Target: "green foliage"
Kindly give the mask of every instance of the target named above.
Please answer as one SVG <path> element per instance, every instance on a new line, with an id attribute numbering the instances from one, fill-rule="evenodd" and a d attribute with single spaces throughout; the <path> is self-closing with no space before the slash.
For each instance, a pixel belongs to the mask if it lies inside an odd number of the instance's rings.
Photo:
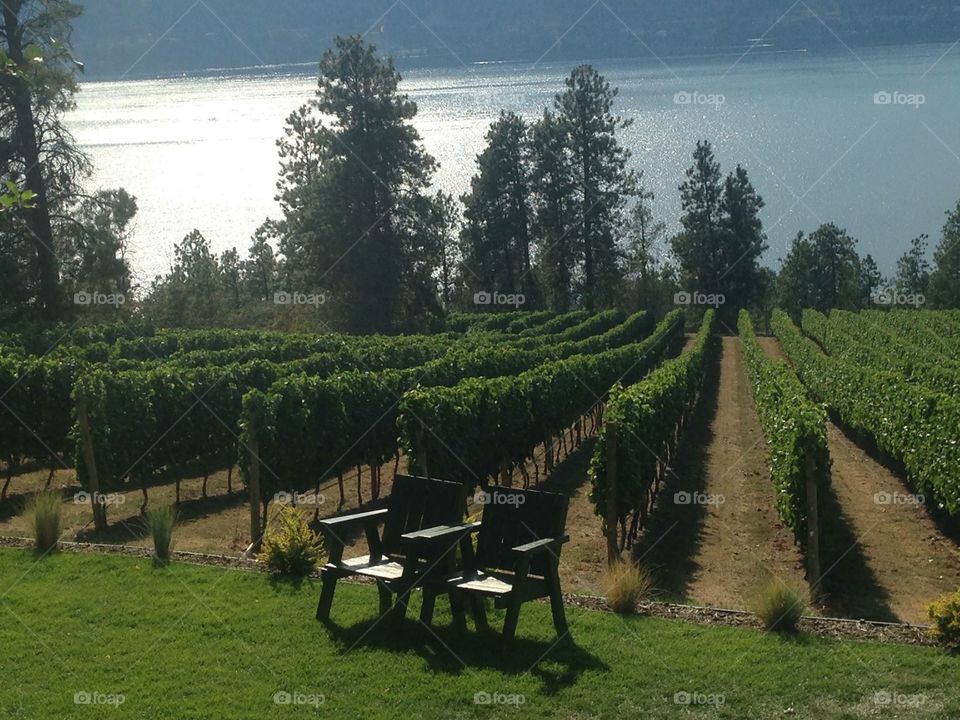
<path id="1" fill-rule="evenodd" d="M 901 375 L 911 382 L 931 390 L 953 395 L 960 393 L 960 363 L 930 352 L 930 345 L 922 346 L 903 342 L 882 323 L 876 324 L 865 315 L 835 310 L 827 317 L 815 310 L 804 310 L 802 317 L 802 328 L 807 335 L 817 341 L 830 355 L 851 363 L 888 369 Z M 923 327 L 922 316 L 914 316 L 910 333 L 919 336 Z"/>
<path id="2" fill-rule="evenodd" d="M 710 142 L 698 142 L 693 155 L 694 163 L 686 172 L 686 179 L 680 188 L 683 213 L 681 217 L 682 231 L 672 239 L 673 250 L 678 260 L 681 285 L 691 292 L 724 294 L 726 301 L 719 312 L 727 326 L 734 324 L 736 309 L 753 306 L 761 300 L 759 292 L 763 287 L 759 258 L 768 247 L 759 214 L 765 203 L 754 189 L 744 168 L 739 166 L 724 180 Z"/>
<path id="3" fill-rule="evenodd" d="M 537 445 L 559 434 L 603 399 L 610 388 L 618 382 L 631 382 L 641 377 L 657 364 L 682 331 L 682 312 L 674 311 L 659 324 L 651 336 L 644 340 L 602 351 L 598 349 L 541 364 L 519 374 L 490 378 L 468 378 L 451 387 L 423 388 L 412 390 L 403 396 L 398 421 L 402 446 L 417 467 L 425 461 L 430 475 L 454 479 L 473 485 L 496 474 L 502 460 L 512 464 L 525 460 Z"/>
<path id="4" fill-rule="evenodd" d="M 934 254 L 934 264 L 929 283 L 929 298 L 935 308 L 960 308 L 960 200 L 956 207 L 947 213 L 947 220 L 942 231 L 942 236 Z"/>
<path id="5" fill-rule="evenodd" d="M 875 291 L 880 281 L 875 264 L 869 255 L 861 259 L 856 250 L 857 240 L 831 222 L 820 227 L 808 237 L 801 233 L 795 239 L 787 256 L 778 279 L 779 304 L 797 318 L 802 310 L 810 307 L 827 313 L 831 308 L 856 309 L 869 305 L 871 293 Z"/>
<path id="6" fill-rule="evenodd" d="M 748 373 L 761 426 L 767 442 L 768 465 L 776 492 L 778 513 L 785 526 L 793 530 L 796 540 L 801 543 L 807 536 L 808 522 L 808 502 L 806 490 L 806 477 L 808 470 L 814 474 L 818 486 L 824 488 L 830 483 L 830 461 L 826 435 L 826 414 L 824 410 L 807 399 L 806 391 L 794 374 L 782 361 L 771 360 L 758 343 L 749 314 L 741 310 L 738 326 Z"/>
<path id="7" fill-rule="evenodd" d="M 173 536 L 177 521 L 177 517 L 175 509 L 169 505 L 149 511 L 146 518 L 146 524 L 152 538 L 154 549 L 154 559 L 159 564 L 166 564 L 170 562 Z"/>
<path id="8" fill-rule="evenodd" d="M 905 380 L 901 375 L 890 372 L 886 363 L 856 364 L 824 355 L 812 341 L 804 337 L 786 314 L 779 310 L 774 312 L 771 325 L 802 381 L 814 398 L 829 405 L 849 428 L 873 438 L 879 449 L 902 464 L 908 479 L 917 491 L 953 515 L 960 513 L 960 480 L 955 469 L 960 465 L 960 445 L 956 442 L 960 429 L 960 404 L 955 397 L 933 392 Z"/>
<path id="9" fill-rule="evenodd" d="M 653 503 L 658 485 L 658 463 L 672 452 L 678 439 L 678 431 L 699 396 L 706 370 L 715 357 L 717 341 L 713 335 L 715 312 L 707 311 L 694 344 L 679 357 L 664 363 L 641 382 L 629 386 L 630 378 L 622 378 L 628 387 L 616 387 L 611 391 L 605 414 L 605 425 L 598 438 L 589 470 L 591 485 L 590 499 L 598 516 L 605 516 L 609 481 L 607 472 L 609 425 L 615 422 L 617 429 L 617 498 L 618 532 L 623 546 L 635 539 Z M 670 317 L 683 323 L 681 311 L 674 311 Z"/>
<path id="10" fill-rule="evenodd" d="M 310 574 L 324 555 L 324 545 L 323 538 L 312 531 L 305 517 L 295 508 L 287 506 L 279 506 L 273 520 L 265 534 L 259 559 L 264 564 L 271 575 L 289 578 L 301 578 Z"/>
<path id="11" fill-rule="evenodd" d="M 26 509 L 26 513 L 36 546 L 36 550 L 40 553 L 46 554 L 55 550 L 63 530 L 62 511 L 62 498 L 59 493 L 46 491 L 36 494 L 29 502 Z"/>
<path id="12" fill-rule="evenodd" d="M 960 651 L 960 589 L 956 593 L 942 597 L 930 605 L 928 609 L 928 616 L 932 623 L 930 631 L 933 638 L 939 643 L 955 651 Z"/>
<path id="13" fill-rule="evenodd" d="M 753 610 L 760 618 L 767 630 L 788 633 L 795 633 L 798 629 L 799 623 L 807 607 L 807 602 L 803 594 L 776 578 L 768 578 L 758 589 L 753 601 Z"/>

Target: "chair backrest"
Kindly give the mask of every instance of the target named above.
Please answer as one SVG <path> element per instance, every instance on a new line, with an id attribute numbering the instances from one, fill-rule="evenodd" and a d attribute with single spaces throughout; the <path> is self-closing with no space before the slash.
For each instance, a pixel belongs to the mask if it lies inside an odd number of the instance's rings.
<path id="1" fill-rule="evenodd" d="M 478 498 L 484 502 L 483 512 L 476 553 L 477 563 L 481 568 L 494 569 L 509 569 L 515 565 L 516 557 L 511 549 L 533 541 L 549 538 L 557 538 L 564 535 L 569 500 L 567 496 L 556 493 L 495 486 L 478 489 Z M 530 572 L 542 576 L 546 571 L 546 562 L 535 561 L 531 565 Z"/>
<path id="2" fill-rule="evenodd" d="M 401 475 L 396 475 L 388 502 L 388 511 L 383 530 L 382 550 L 387 556 L 400 554 L 402 534 L 441 525 L 456 525 L 462 522 L 466 504 L 466 487 L 463 483 Z"/>

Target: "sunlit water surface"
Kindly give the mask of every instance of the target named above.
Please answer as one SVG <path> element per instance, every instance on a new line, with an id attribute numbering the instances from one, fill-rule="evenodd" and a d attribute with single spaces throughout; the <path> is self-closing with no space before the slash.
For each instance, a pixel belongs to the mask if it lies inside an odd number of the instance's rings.
<path id="1" fill-rule="evenodd" d="M 622 135 L 656 200 L 656 214 L 675 230 L 680 207 L 677 189 L 697 139 L 712 139 L 725 171 L 743 163 L 766 201 L 763 217 L 771 241 L 765 262 L 775 268 L 794 234 L 830 220 L 846 227 L 889 273 L 911 237 L 926 232 L 936 240 L 946 212 L 960 197 L 960 48 L 925 46 L 815 56 L 806 52 L 749 57 L 732 67 L 736 58 L 658 62 L 645 60 L 595 63 L 620 90 L 617 111 L 635 122 Z M 269 74 L 85 83 L 68 125 L 95 163 L 94 187 L 125 187 L 138 198 L 140 209 L 134 236 L 134 262 L 141 281 L 167 269 L 175 242 L 197 227 L 218 251 L 235 246 L 245 252 L 254 228 L 277 211 L 274 196 L 278 163 L 275 143 L 290 112 L 313 96 L 315 78 L 297 74 Z M 435 184 L 458 196 L 467 189 L 487 127 L 503 107 L 533 120 L 562 88 L 572 63 L 537 65 L 481 65 L 470 68 L 406 71 L 403 88 L 420 106 L 415 123 L 429 152 L 440 162 Z M 923 95 L 923 104 L 887 104 L 875 103 L 875 92 Z M 723 97 L 722 104 L 676 103 L 678 92 Z"/>

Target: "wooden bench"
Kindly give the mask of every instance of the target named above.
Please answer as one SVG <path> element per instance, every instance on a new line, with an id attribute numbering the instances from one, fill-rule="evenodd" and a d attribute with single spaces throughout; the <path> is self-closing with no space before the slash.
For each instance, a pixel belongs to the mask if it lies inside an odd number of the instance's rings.
<path id="1" fill-rule="evenodd" d="M 449 595 L 456 616 L 459 609 L 458 595 L 467 600 L 479 629 L 487 629 L 486 598 L 492 598 L 496 607 L 507 609 L 503 638 L 509 642 L 515 636 L 521 604 L 532 600 L 549 596 L 556 633 L 561 637 L 568 632 L 558 571 L 562 545 L 570 539 L 564 534 L 569 498 L 560 494 L 501 487 L 489 487 L 484 490 L 485 502 L 481 521 L 447 529 L 435 529 L 429 533 L 430 542 L 437 543 L 441 551 L 453 541 L 460 543 L 461 567 L 457 571 L 441 576 L 435 574 L 423 580 L 423 602 L 421 620 L 428 625 L 432 622 L 436 597 L 441 594 Z M 476 549 L 472 541 L 475 532 L 477 536 Z"/>
<path id="2" fill-rule="evenodd" d="M 449 566 L 438 564 L 443 554 L 437 545 L 436 555 L 430 548 L 424 548 L 417 540 L 418 532 L 439 526 L 444 529 L 461 524 L 466 506 L 466 487 L 461 483 L 399 475 L 394 480 L 386 508 L 336 517 L 320 521 L 320 528 L 325 538 L 329 561 L 321 568 L 321 591 L 316 614 L 318 620 L 328 620 L 338 579 L 353 576 L 374 578 L 378 588 L 381 615 L 389 612 L 393 593 L 398 596 L 398 612 L 405 615 L 408 593 L 417 585 L 421 575 L 434 568 L 446 570 Z M 368 555 L 343 560 L 346 538 L 361 527 L 366 537 Z M 381 521 L 383 525 L 382 534 L 377 531 Z"/>

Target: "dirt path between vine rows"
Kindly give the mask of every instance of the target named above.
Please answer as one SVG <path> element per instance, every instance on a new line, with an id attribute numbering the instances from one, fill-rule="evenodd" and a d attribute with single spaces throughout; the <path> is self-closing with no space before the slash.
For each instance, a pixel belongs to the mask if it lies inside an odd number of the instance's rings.
<path id="1" fill-rule="evenodd" d="M 658 586 L 671 598 L 707 605 L 736 608 L 748 607 L 759 583 L 770 574 L 798 588 L 805 588 L 803 561 L 790 532 L 783 527 L 776 512 L 774 492 L 765 461 L 766 446 L 744 370 L 740 341 L 734 337 L 723 337 L 720 360 L 709 374 L 703 396 L 672 463 L 674 471 L 661 495 L 649 525 L 637 549 L 637 555 L 653 570 Z"/>
<path id="2" fill-rule="evenodd" d="M 825 602 L 831 613 L 856 618 L 927 623 L 926 606 L 935 598 L 954 591 L 960 586 L 960 553 L 956 544 L 943 534 L 922 504 L 917 503 L 903 480 L 856 444 L 835 423 L 827 421 L 828 445 L 832 463 L 831 493 L 827 497 L 827 516 L 823 520 L 822 544 Z M 760 338 L 761 345 L 770 357 L 786 359 L 776 338 Z"/>

